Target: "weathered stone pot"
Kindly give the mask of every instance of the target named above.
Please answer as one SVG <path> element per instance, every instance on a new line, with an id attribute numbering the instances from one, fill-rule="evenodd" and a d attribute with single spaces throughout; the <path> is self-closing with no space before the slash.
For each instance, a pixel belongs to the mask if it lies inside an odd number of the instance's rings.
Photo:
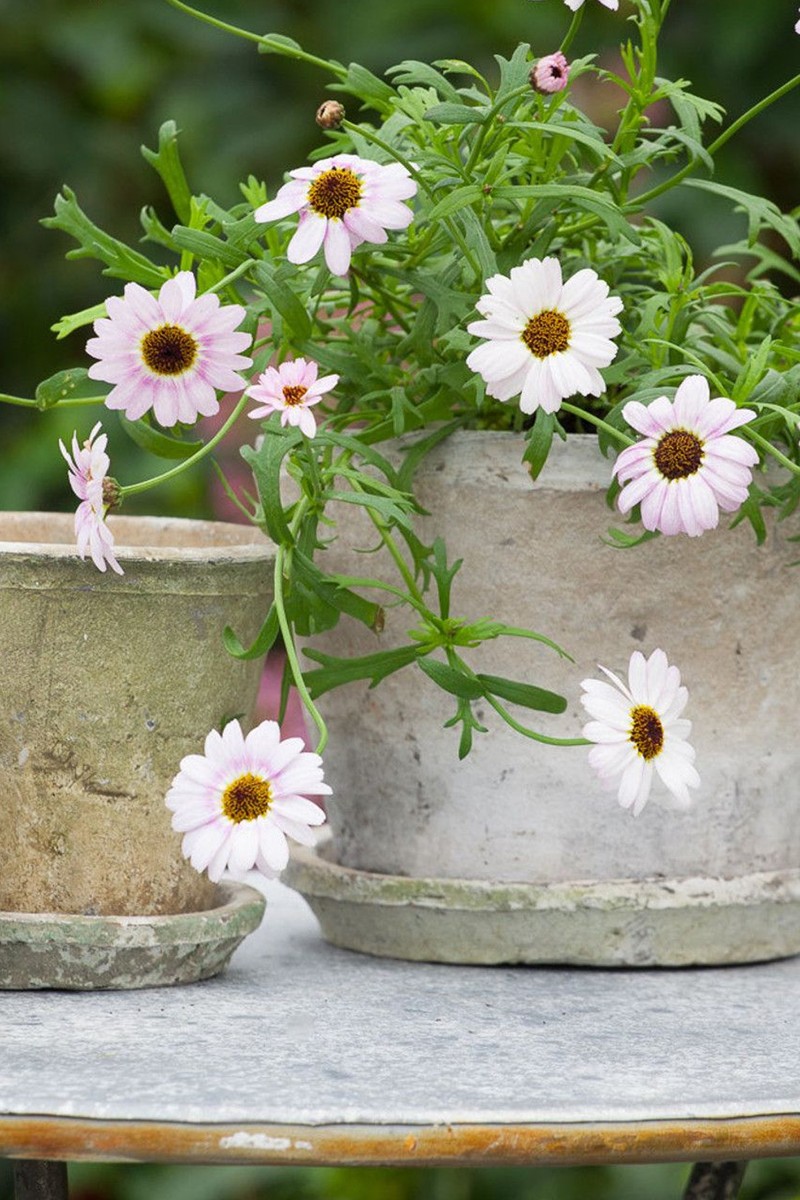
<path id="1" fill-rule="evenodd" d="M 533 484 L 520 461 L 520 439 L 509 433 L 462 433 L 452 437 L 429 456 L 417 476 L 419 497 L 430 514 L 422 534 L 445 536 L 451 560 L 465 558 L 454 589 L 453 614 L 473 618 L 489 615 L 545 633 L 575 657 L 574 666 L 538 644 L 510 638 L 488 643 L 471 660 L 476 669 L 542 684 L 569 697 L 568 714 L 557 718 L 515 711 L 546 734 L 577 736 L 586 717 L 579 703 L 580 681 L 602 664 L 624 675 L 631 651 L 662 648 L 683 673 L 702 783 L 691 811 L 676 811 L 656 789 L 638 819 L 618 806 L 615 794 L 603 792 L 588 766 L 585 748 L 551 748 L 531 742 L 505 728 L 486 706 L 489 735 L 477 735 L 469 758 L 457 761 L 457 732 L 442 728 L 449 704 L 420 671 L 407 669 L 371 690 L 356 683 L 323 698 L 331 732 L 325 772 L 335 791 L 329 806 L 333 843 L 323 854 L 299 853 L 289 878 L 308 896 L 332 941 L 379 953 L 467 962 L 516 961 L 647 965 L 749 961 L 800 952 L 800 675 L 791 665 L 800 637 L 796 548 L 780 525 L 771 526 L 767 544 L 759 548 L 749 527 L 723 528 L 698 538 L 660 538 L 626 551 L 603 542 L 616 516 L 604 504 L 611 466 L 588 435 L 556 444 L 540 480 Z M 376 646 L 344 622 L 335 653 L 367 653 Z M 406 611 L 390 609 L 384 642 L 414 623 Z"/>
<path id="2" fill-rule="evenodd" d="M 0 756 L 0 912 L 157 918 L 154 941 L 170 939 L 163 918 L 212 910 L 219 900 L 215 886 L 184 862 L 163 798 L 183 754 L 200 750 L 206 731 L 237 715 L 247 719 L 255 701 L 262 663 L 236 661 L 227 653 L 220 635 L 229 622 L 244 640 L 256 633 L 271 597 L 273 548 L 256 529 L 221 523 L 121 516 L 109 519 L 125 574 L 101 573 L 75 555 L 71 514 L 4 513 L 0 515 Z M 249 924 L 261 918 L 257 902 Z M 203 972 L 210 973 L 207 947 Z M 187 955 L 184 933 L 179 954 Z"/>

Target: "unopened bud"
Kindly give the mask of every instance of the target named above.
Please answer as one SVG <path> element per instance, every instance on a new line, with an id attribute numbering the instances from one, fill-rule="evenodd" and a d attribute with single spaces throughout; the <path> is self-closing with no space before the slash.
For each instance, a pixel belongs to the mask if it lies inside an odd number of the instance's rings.
<path id="1" fill-rule="evenodd" d="M 529 76 L 531 86 L 535 91 L 545 94 L 550 94 L 563 90 L 567 85 L 569 74 L 569 64 L 562 52 L 558 51 L 540 59 L 532 69 Z"/>
<path id="2" fill-rule="evenodd" d="M 345 116 L 345 110 L 342 104 L 335 100 L 326 100 L 319 107 L 316 113 L 316 122 L 322 129 L 335 129 L 340 126 Z"/>

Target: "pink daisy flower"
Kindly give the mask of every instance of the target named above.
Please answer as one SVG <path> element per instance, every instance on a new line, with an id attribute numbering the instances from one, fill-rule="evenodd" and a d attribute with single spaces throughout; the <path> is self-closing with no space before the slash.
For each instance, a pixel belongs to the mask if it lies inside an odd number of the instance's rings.
<path id="1" fill-rule="evenodd" d="M 287 249 L 289 262 L 300 264 L 310 261 L 323 246 L 327 267 L 335 275 L 345 275 L 349 268 L 352 250 L 363 242 L 381 244 L 387 241 L 387 230 L 405 229 L 411 222 L 414 214 L 403 202 L 416 194 L 416 184 L 404 167 L 396 163 L 385 165 L 353 155 L 341 154 L 290 172 L 291 180 L 280 188 L 275 198 L 256 209 L 254 215 L 256 222 L 270 222 L 297 212 L 300 216 L 298 227 Z"/>
<path id="2" fill-rule="evenodd" d="M 114 554 L 114 539 L 104 520 L 106 505 L 104 495 L 110 460 L 106 451 L 107 437 L 105 433 L 97 436 L 102 426 L 98 421 L 81 447 L 78 442 L 77 435 L 73 434 L 71 456 L 60 439 L 59 446 L 69 468 L 68 476 L 71 487 L 81 502 L 75 512 L 75 531 L 78 553 L 83 560 L 88 550 L 94 565 L 104 573 L 108 564 L 117 574 L 124 574 Z"/>
<path id="3" fill-rule="evenodd" d="M 208 292 L 196 298 L 196 282 L 192 273 L 184 270 L 163 284 L 157 298 L 135 282 L 126 285 L 123 298 L 111 297 L 106 300 L 107 317 L 94 322 L 95 337 L 87 342 L 86 351 L 99 361 L 89 368 L 89 376 L 115 385 L 105 400 L 108 409 L 123 410 L 128 420 L 135 421 L 152 409 L 158 423 L 165 427 L 193 423 L 201 416 L 210 416 L 220 411 L 216 391 L 240 392 L 245 384 L 236 371 L 251 366 L 252 360 L 239 353 L 251 344 L 251 335 L 235 331 L 245 317 L 245 309 L 238 305 L 221 305 L 218 296 Z"/>
<path id="4" fill-rule="evenodd" d="M 310 408 L 318 403 L 323 395 L 335 387 L 339 379 L 339 375 L 329 375 L 318 379 L 318 365 L 314 362 L 301 358 L 283 363 L 277 368 L 268 367 L 255 384 L 248 388 L 246 394 L 261 404 L 247 414 L 252 418 L 268 417 L 275 412 L 280 412 L 281 425 L 298 426 L 305 435 L 311 438 L 316 434 L 316 422 Z"/>
<path id="5" fill-rule="evenodd" d="M 583 736 L 595 744 L 589 752 L 589 762 L 606 790 L 617 788 L 619 804 L 638 815 L 647 801 L 656 774 L 682 809 L 691 804 L 688 788 L 700 786 L 700 779 L 693 765 L 696 752 L 686 740 L 691 731 L 691 721 L 680 718 L 688 699 L 688 690 L 680 685 L 680 673 L 675 666 L 670 666 L 663 650 L 656 648 L 647 660 L 639 650 L 630 657 L 627 685 L 604 667 L 599 667 L 612 682 L 589 679 L 583 681 L 581 702 L 593 719 L 583 728 Z"/>
<path id="6" fill-rule="evenodd" d="M 673 402 L 662 395 L 647 406 L 632 400 L 622 409 L 624 418 L 645 439 L 621 452 L 612 471 L 624 485 L 618 499 L 619 510 L 626 515 L 636 505 L 641 504 L 641 519 L 646 529 L 670 535 L 682 532 L 695 537 L 719 524 L 719 510 L 732 513 L 746 500 L 758 454 L 750 444 L 729 433 L 757 416 L 752 410 L 739 408 L 728 398 L 710 399 L 708 382 L 699 374 L 686 377 L 677 389 Z"/>
<path id="7" fill-rule="evenodd" d="M 306 845 L 315 843 L 311 827 L 324 823 L 325 812 L 306 795 L 330 795 L 331 789 L 324 782 L 320 755 L 304 751 L 302 738 L 281 739 L 278 723 L 266 720 L 245 736 L 237 720 L 232 720 L 221 733 L 213 729 L 205 739 L 205 755 L 192 754 L 183 758 L 166 798 L 174 830 L 183 833 L 182 853 L 198 871 L 207 870 L 210 880 L 217 882 L 226 868 L 239 878 L 253 868 L 272 879 L 287 865 L 289 853 L 287 837 Z"/>
<path id="8" fill-rule="evenodd" d="M 583 269 L 564 282 L 559 261 L 554 257 L 532 258 L 511 269 L 509 277 L 498 274 L 485 281 L 489 292 L 481 297 L 475 306 L 485 319 L 469 323 L 467 331 L 486 340 L 469 354 L 466 365 L 485 379 L 487 394 L 503 402 L 519 395 L 521 411 L 532 414 L 538 408 L 555 413 L 563 400 L 574 394 L 598 396 L 606 390 L 599 368 L 608 366 L 618 352 L 613 340 L 622 330 L 616 315 L 622 308 L 622 300 L 609 294 L 609 287 L 592 269 Z"/>
<path id="9" fill-rule="evenodd" d="M 535 90 L 544 94 L 551 94 L 561 91 L 567 86 L 569 74 L 569 64 L 562 52 L 558 51 L 552 54 L 540 58 L 530 73 L 530 81 Z"/>

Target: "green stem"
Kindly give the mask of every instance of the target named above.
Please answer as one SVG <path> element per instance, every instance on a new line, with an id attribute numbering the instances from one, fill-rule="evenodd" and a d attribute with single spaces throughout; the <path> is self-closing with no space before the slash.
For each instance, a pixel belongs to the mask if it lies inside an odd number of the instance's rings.
<path id="1" fill-rule="evenodd" d="M 800 74 L 793 77 L 749 109 L 720 134 L 716 140 L 709 145 L 708 152 L 712 157 L 723 145 L 747 123 L 800 84 Z M 676 174 L 648 191 L 634 198 L 634 202 L 637 208 L 676 186 L 693 171 L 700 161 L 698 158 L 693 158 Z"/>
<path id="2" fill-rule="evenodd" d="M 255 264 L 257 260 L 251 258 L 246 260 L 217 283 L 207 290 L 210 293 L 217 293 L 243 275 Z"/>
<path id="3" fill-rule="evenodd" d="M 560 49 L 561 53 L 566 55 L 580 27 L 583 15 L 583 4 L 574 13 L 566 34 L 561 44 Z"/>
<path id="4" fill-rule="evenodd" d="M 283 594 L 283 576 L 286 547 L 281 545 L 277 548 L 275 562 L 274 576 L 275 608 L 287 658 L 295 685 L 303 703 L 313 720 L 319 733 L 319 738 L 315 753 L 322 754 L 328 741 L 328 730 L 308 691 L 298 659 L 290 626 L 286 615 Z"/>
<path id="5" fill-rule="evenodd" d="M 65 399 L 43 408 L 34 400 L 4 394 L 0 394 L 0 403 L 5 403 L 13 405 L 38 409 L 43 412 L 53 408 L 95 405 L 105 403 L 106 396 L 82 397 L 73 397 Z"/>
<path id="6" fill-rule="evenodd" d="M 585 420 L 599 428 L 626 446 L 630 446 L 635 444 L 635 440 L 595 415 L 565 401 L 562 401 L 561 408 Z"/>
<path id="7" fill-rule="evenodd" d="M 800 475 L 800 465 L 787 457 L 775 447 L 766 439 L 749 426 L 742 426 L 742 433 L 757 445 L 765 452 L 769 454 L 794 474 Z"/>
<path id="8" fill-rule="evenodd" d="M 165 0 L 173 7 L 191 16 L 224 32 L 232 34 L 268 48 L 279 55 L 320 67 L 329 71 L 341 79 L 347 78 L 347 70 L 339 64 L 320 58 L 282 40 L 275 40 L 271 35 L 259 35 L 218 19 L 179 0 Z"/>
<path id="9" fill-rule="evenodd" d="M 517 722 L 499 702 L 490 694 L 486 694 L 486 700 L 512 729 L 526 737 L 544 744 L 558 746 L 587 746 L 593 744 L 584 738 L 575 738 L 567 739 L 551 737 L 537 732 Z"/>
<path id="10" fill-rule="evenodd" d="M 243 411 L 248 400 L 247 396 L 243 395 L 238 402 L 225 422 L 217 433 L 198 451 L 173 468 L 153 478 L 130 485 L 125 486 L 120 489 L 120 498 L 123 500 L 131 495 L 143 492 L 161 484 L 179 475 L 205 458 L 226 435 Z"/>

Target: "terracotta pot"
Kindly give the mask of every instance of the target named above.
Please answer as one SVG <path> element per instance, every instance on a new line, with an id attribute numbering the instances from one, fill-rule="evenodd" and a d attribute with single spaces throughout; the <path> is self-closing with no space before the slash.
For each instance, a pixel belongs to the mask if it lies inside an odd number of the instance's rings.
<path id="1" fill-rule="evenodd" d="M 507 729 L 486 704 L 478 713 L 490 728 L 463 763 L 457 760 L 458 732 L 441 727 L 455 706 L 418 670 L 408 668 L 371 689 L 356 683 L 322 698 L 331 733 L 325 772 L 335 791 L 328 809 L 333 833 L 332 859 L 344 870 L 433 881 L 422 905 L 434 910 L 437 882 L 459 879 L 514 886 L 498 904 L 528 904 L 524 886 L 539 888 L 537 905 L 611 911 L 612 944 L 592 947 L 598 928 L 572 945 L 562 930 L 553 944 L 495 950 L 501 960 L 624 962 L 730 961 L 800 951 L 796 904 L 800 895 L 800 745 L 796 736 L 800 675 L 789 665 L 800 639 L 795 543 L 786 541 L 791 530 L 772 524 L 767 544 L 759 548 L 750 527 L 722 528 L 697 538 L 660 538 L 625 551 L 604 542 L 609 525 L 622 523 L 604 502 L 611 469 L 591 436 L 556 443 L 546 469 L 535 485 L 521 464 L 519 437 L 503 433 L 461 433 L 429 455 L 417 476 L 417 494 L 429 513 L 421 536 L 444 535 L 451 560 L 465 558 L 453 592 L 453 614 L 469 619 L 490 616 L 546 634 L 574 656 L 574 665 L 534 642 L 502 638 L 467 656 L 476 670 L 544 685 L 568 697 L 568 712 L 557 718 L 515 709 L 514 716 L 558 737 L 578 736 L 586 716 L 579 702 L 581 678 L 597 674 L 598 662 L 624 675 L 631 651 L 663 648 L 689 688 L 693 737 L 702 784 L 691 811 L 675 811 L 657 788 L 638 819 L 618 806 L 615 794 L 603 792 L 588 765 L 586 748 L 551 748 L 533 743 Z M 699 882 L 703 905 L 716 907 L 715 887 L 738 880 L 760 909 L 763 938 L 729 915 L 724 941 L 713 922 L 690 937 L 682 923 L 666 941 L 649 933 L 653 882 L 665 904 L 689 881 Z M 334 653 L 368 653 L 376 648 L 351 622 L 343 623 Z M 408 609 L 388 609 L 385 644 L 414 624 Z M 347 896 L 347 878 L 341 874 L 330 895 Z M 624 903 L 606 888 L 623 882 Z M 778 933 L 776 904 L 789 924 Z M 467 945 L 451 957 L 472 962 Z M 418 957 L 440 957 L 427 948 Z"/>
<path id="2" fill-rule="evenodd" d="M 262 662 L 239 663 L 226 652 L 220 635 L 228 622 L 245 641 L 256 633 L 271 598 L 273 548 L 256 529 L 224 523 L 131 517 L 110 518 L 124 575 L 102 574 L 75 556 L 71 514 L 3 513 L 0 517 L 0 758 L 0 911 L 156 915 L 203 910 L 212 904 L 216 889 L 184 861 L 163 798 L 183 754 L 200 751 L 206 731 L 237 715 L 246 720 L 255 702 Z"/>

